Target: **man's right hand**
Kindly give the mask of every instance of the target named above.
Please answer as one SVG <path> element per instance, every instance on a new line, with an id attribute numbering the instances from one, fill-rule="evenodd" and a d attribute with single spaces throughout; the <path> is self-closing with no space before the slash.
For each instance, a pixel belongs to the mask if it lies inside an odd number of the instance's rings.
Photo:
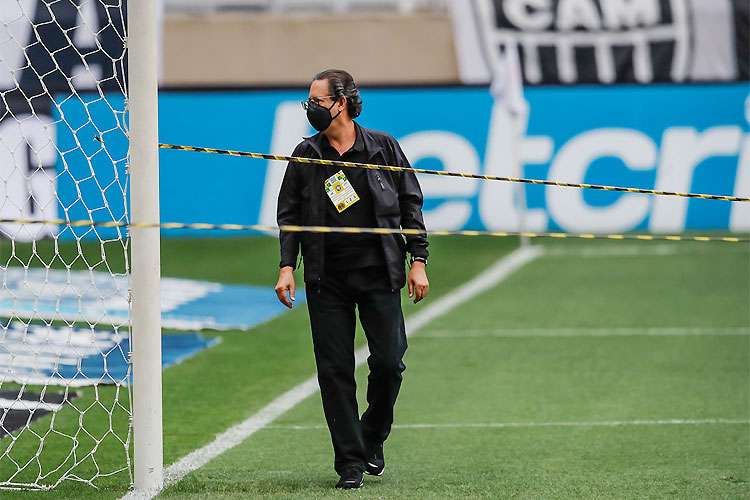
<path id="1" fill-rule="evenodd" d="M 278 282 L 275 287 L 275 291 L 280 302 L 289 308 L 293 308 L 293 302 L 295 299 L 295 283 L 293 269 L 291 266 L 285 266 L 280 269 Z"/>

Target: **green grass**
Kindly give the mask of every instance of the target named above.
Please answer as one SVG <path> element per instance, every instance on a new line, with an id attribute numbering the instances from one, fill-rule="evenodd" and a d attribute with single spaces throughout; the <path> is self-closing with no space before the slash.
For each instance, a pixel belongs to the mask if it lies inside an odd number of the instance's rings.
<path id="1" fill-rule="evenodd" d="M 252 414 L 277 395 L 315 373 L 305 307 L 299 307 L 290 313 L 247 332 L 206 333 L 221 336 L 223 342 L 190 360 L 164 371 L 164 430 L 165 462 L 170 463 L 197 447 L 210 442 L 214 435 L 234 423 Z M 278 242 L 271 238 L 223 238 L 204 240 L 162 240 L 162 275 L 232 283 L 267 284 L 270 294 L 277 275 Z M 30 245 L 0 245 L 0 262 L 47 264 L 86 269 L 84 259 L 76 258 L 80 250 L 70 245 L 61 245 L 57 250 L 51 242 L 38 242 L 34 251 Z M 445 292 L 465 279 L 465 270 L 451 264 L 463 257 L 462 241 L 446 240 L 435 245 L 436 252 L 443 257 L 435 267 L 437 276 L 432 280 L 436 295 Z M 116 497 L 126 490 L 130 476 L 124 472 L 113 476 L 100 478 L 95 483 L 99 489 L 94 490 L 76 483 L 64 483 L 54 491 L 60 498 L 77 498 L 83 496 Z M 467 272 L 475 272 L 491 263 L 515 244 L 511 241 L 477 239 L 476 253 Z M 97 464 L 86 461 L 76 469 L 78 475 L 87 479 L 95 477 L 97 466 L 104 471 L 118 470 L 123 464 L 123 447 L 118 452 L 97 453 Z M 13 457 L 34 458 L 40 439 L 32 433 L 25 432 L 14 446 Z M 63 463 L 71 448 L 66 447 L 46 447 L 39 461 L 47 472 Z M 54 428 L 61 427 L 69 436 L 76 429 L 82 412 L 67 409 L 56 414 Z M 101 254 L 100 245 L 84 245 L 80 252 L 93 265 Z M 16 465 L 7 458 L 0 461 L 0 474 L 6 478 L 16 471 Z M 99 387 L 99 401 L 113 403 L 115 388 Z M 92 389 L 79 389 L 86 409 L 97 400 Z M 127 416 L 117 413 L 112 427 L 127 434 Z M 50 430 L 50 417 L 36 421 L 32 428 L 39 433 Z M 121 252 L 108 252 L 108 261 L 113 268 L 123 265 Z M 79 444 L 78 454 L 85 456 L 95 441 L 91 439 Z M 101 439 L 110 425 L 105 418 L 97 420 L 104 429 L 94 437 Z M 39 470 L 30 466 L 23 478 L 35 478 Z M 98 411 L 98 404 L 88 411 L 92 415 Z M 127 405 L 121 393 L 120 402 Z"/>
<path id="2" fill-rule="evenodd" d="M 437 424 L 449 427 L 395 428 L 386 446 L 387 472 L 383 478 L 367 478 L 365 489 L 350 496 L 373 498 L 515 497 L 524 498 L 636 497 L 715 498 L 750 497 L 750 430 L 747 424 L 498 427 L 460 427 L 473 424 L 589 422 L 675 419 L 750 419 L 750 304 L 750 253 L 747 246 L 697 243 L 543 242 L 550 254 L 531 263 L 495 288 L 443 316 L 410 339 L 404 387 L 397 407 L 397 424 Z M 164 372 L 165 461 L 169 463 L 211 440 L 214 435 L 257 411 L 276 396 L 315 373 L 305 307 L 300 307 L 249 332 L 221 332 L 222 343 Z M 164 497 L 213 498 L 326 498 L 343 496 L 333 489 L 332 453 L 318 394 L 165 492 Z M 277 242 L 270 238 L 163 240 L 162 274 L 232 283 L 273 284 L 276 276 Z M 429 269 L 433 300 L 477 274 L 516 246 L 515 240 L 484 238 L 433 238 Z M 65 483 L 55 491 L 55 498 L 113 498 L 126 491 L 128 474 L 98 480 L 99 491 L 76 483 Z M 730 335 L 646 335 L 630 329 L 698 327 Z M 54 250 L 41 244 L 36 252 L 57 266 L 72 249 Z M 580 257 L 580 249 L 611 251 L 635 249 L 636 254 Z M 76 413 L 64 409 L 55 420 L 77 426 Z M 115 468 L 119 456 L 99 452 L 99 463 Z M 16 261 L 28 260 L 28 246 L 15 249 Z M 41 419 L 33 428 L 49 429 L 49 419 Z M 0 261 L 8 260 L 9 249 L 0 245 Z M 421 307 L 407 304 L 404 312 L 411 315 Z M 614 327 L 621 335 L 601 336 Z M 367 372 L 358 370 L 361 389 Z M 0 460 L 0 473 L 6 474 L 8 465 Z M 92 464 L 84 464 L 82 472 L 92 472 Z M 31 444 L 14 452 L 33 450 Z M 80 399 L 91 398 L 91 388 Z"/>

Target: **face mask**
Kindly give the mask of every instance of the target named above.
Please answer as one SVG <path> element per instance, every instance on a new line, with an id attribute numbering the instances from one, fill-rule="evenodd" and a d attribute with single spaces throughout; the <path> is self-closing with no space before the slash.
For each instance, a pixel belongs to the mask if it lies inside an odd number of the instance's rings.
<path id="1" fill-rule="evenodd" d="M 327 108 L 313 101 L 310 101 L 306 112 L 309 123 L 318 131 L 323 132 L 331 125 L 332 121 L 340 115 L 341 111 L 338 112 L 335 116 L 331 116 L 330 110 L 336 105 L 335 101 L 331 106 Z"/>

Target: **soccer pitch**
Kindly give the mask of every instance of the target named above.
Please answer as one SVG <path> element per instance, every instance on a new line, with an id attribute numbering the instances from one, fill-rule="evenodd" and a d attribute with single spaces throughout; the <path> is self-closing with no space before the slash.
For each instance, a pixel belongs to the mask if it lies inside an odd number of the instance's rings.
<path id="1" fill-rule="evenodd" d="M 488 291 L 446 312 L 409 339 L 404 383 L 396 410 L 396 425 L 385 447 L 387 470 L 382 478 L 367 477 L 362 491 L 344 493 L 358 498 L 553 497 L 557 498 L 618 497 L 738 498 L 750 496 L 750 249 L 744 244 L 570 241 L 534 240 L 546 251 Z M 211 441 L 217 434 L 257 412 L 277 396 L 309 378 L 315 372 L 306 308 L 302 306 L 248 332 L 203 333 L 222 337 L 221 343 L 164 372 L 164 443 L 166 465 Z M 343 495 L 333 489 L 332 451 L 317 393 L 238 445 L 161 493 L 165 497 L 212 498 L 329 498 Z M 277 270 L 277 241 L 271 237 L 162 240 L 162 275 L 224 282 L 274 286 Z M 519 245 L 516 239 L 435 237 L 431 239 L 431 295 L 424 304 L 405 306 L 407 318 L 480 273 Z M 123 473 L 97 481 L 98 490 L 68 481 L 51 493 L 29 493 L 34 496 L 117 498 L 126 492 L 129 477 Z M 91 412 L 91 429 L 108 427 L 106 412 Z M 55 416 L 60 425 L 77 423 L 78 414 L 64 409 Z M 99 465 L 124 459 L 114 448 L 111 454 L 98 452 Z M 36 451 L 20 439 L 14 457 Z M 364 396 L 366 367 L 358 370 L 360 394 Z M 32 428 L 49 429 L 48 416 L 33 423 Z M 124 425 L 124 413 L 115 411 L 112 426 Z M 3 477 L 14 463 L 0 461 Z M 55 251 L 37 243 L 37 255 Z M 91 471 L 98 464 L 83 464 L 81 474 Z M 81 400 L 93 397 L 90 388 L 82 390 Z M 9 251 L 7 244 L 0 249 L 5 262 Z M 109 388 L 100 389 L 100 399 L 106 400 Z M 18 256 L 30 250 L 17 244 Z"/>

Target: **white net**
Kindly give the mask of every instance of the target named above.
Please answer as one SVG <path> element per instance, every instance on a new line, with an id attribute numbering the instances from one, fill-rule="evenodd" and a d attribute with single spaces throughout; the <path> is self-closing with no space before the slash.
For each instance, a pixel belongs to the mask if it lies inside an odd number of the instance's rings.
<path id="1" fill-rule="evenodd" d="M 48 220 L 53 219 L 127 222 L 127 134 L 125 126 L 125 0 L 1 0 L 0 5 L 0 325 L 0 488 L 51 488 L 69 479 L 99 486 L 114 481 L 120 484 L 133 482 L 129 457 L 131 425 L 129 342 L 128 239 L 122 228 L 71 227 L 65 224 L 19 224 L 14 219 Z"/>

